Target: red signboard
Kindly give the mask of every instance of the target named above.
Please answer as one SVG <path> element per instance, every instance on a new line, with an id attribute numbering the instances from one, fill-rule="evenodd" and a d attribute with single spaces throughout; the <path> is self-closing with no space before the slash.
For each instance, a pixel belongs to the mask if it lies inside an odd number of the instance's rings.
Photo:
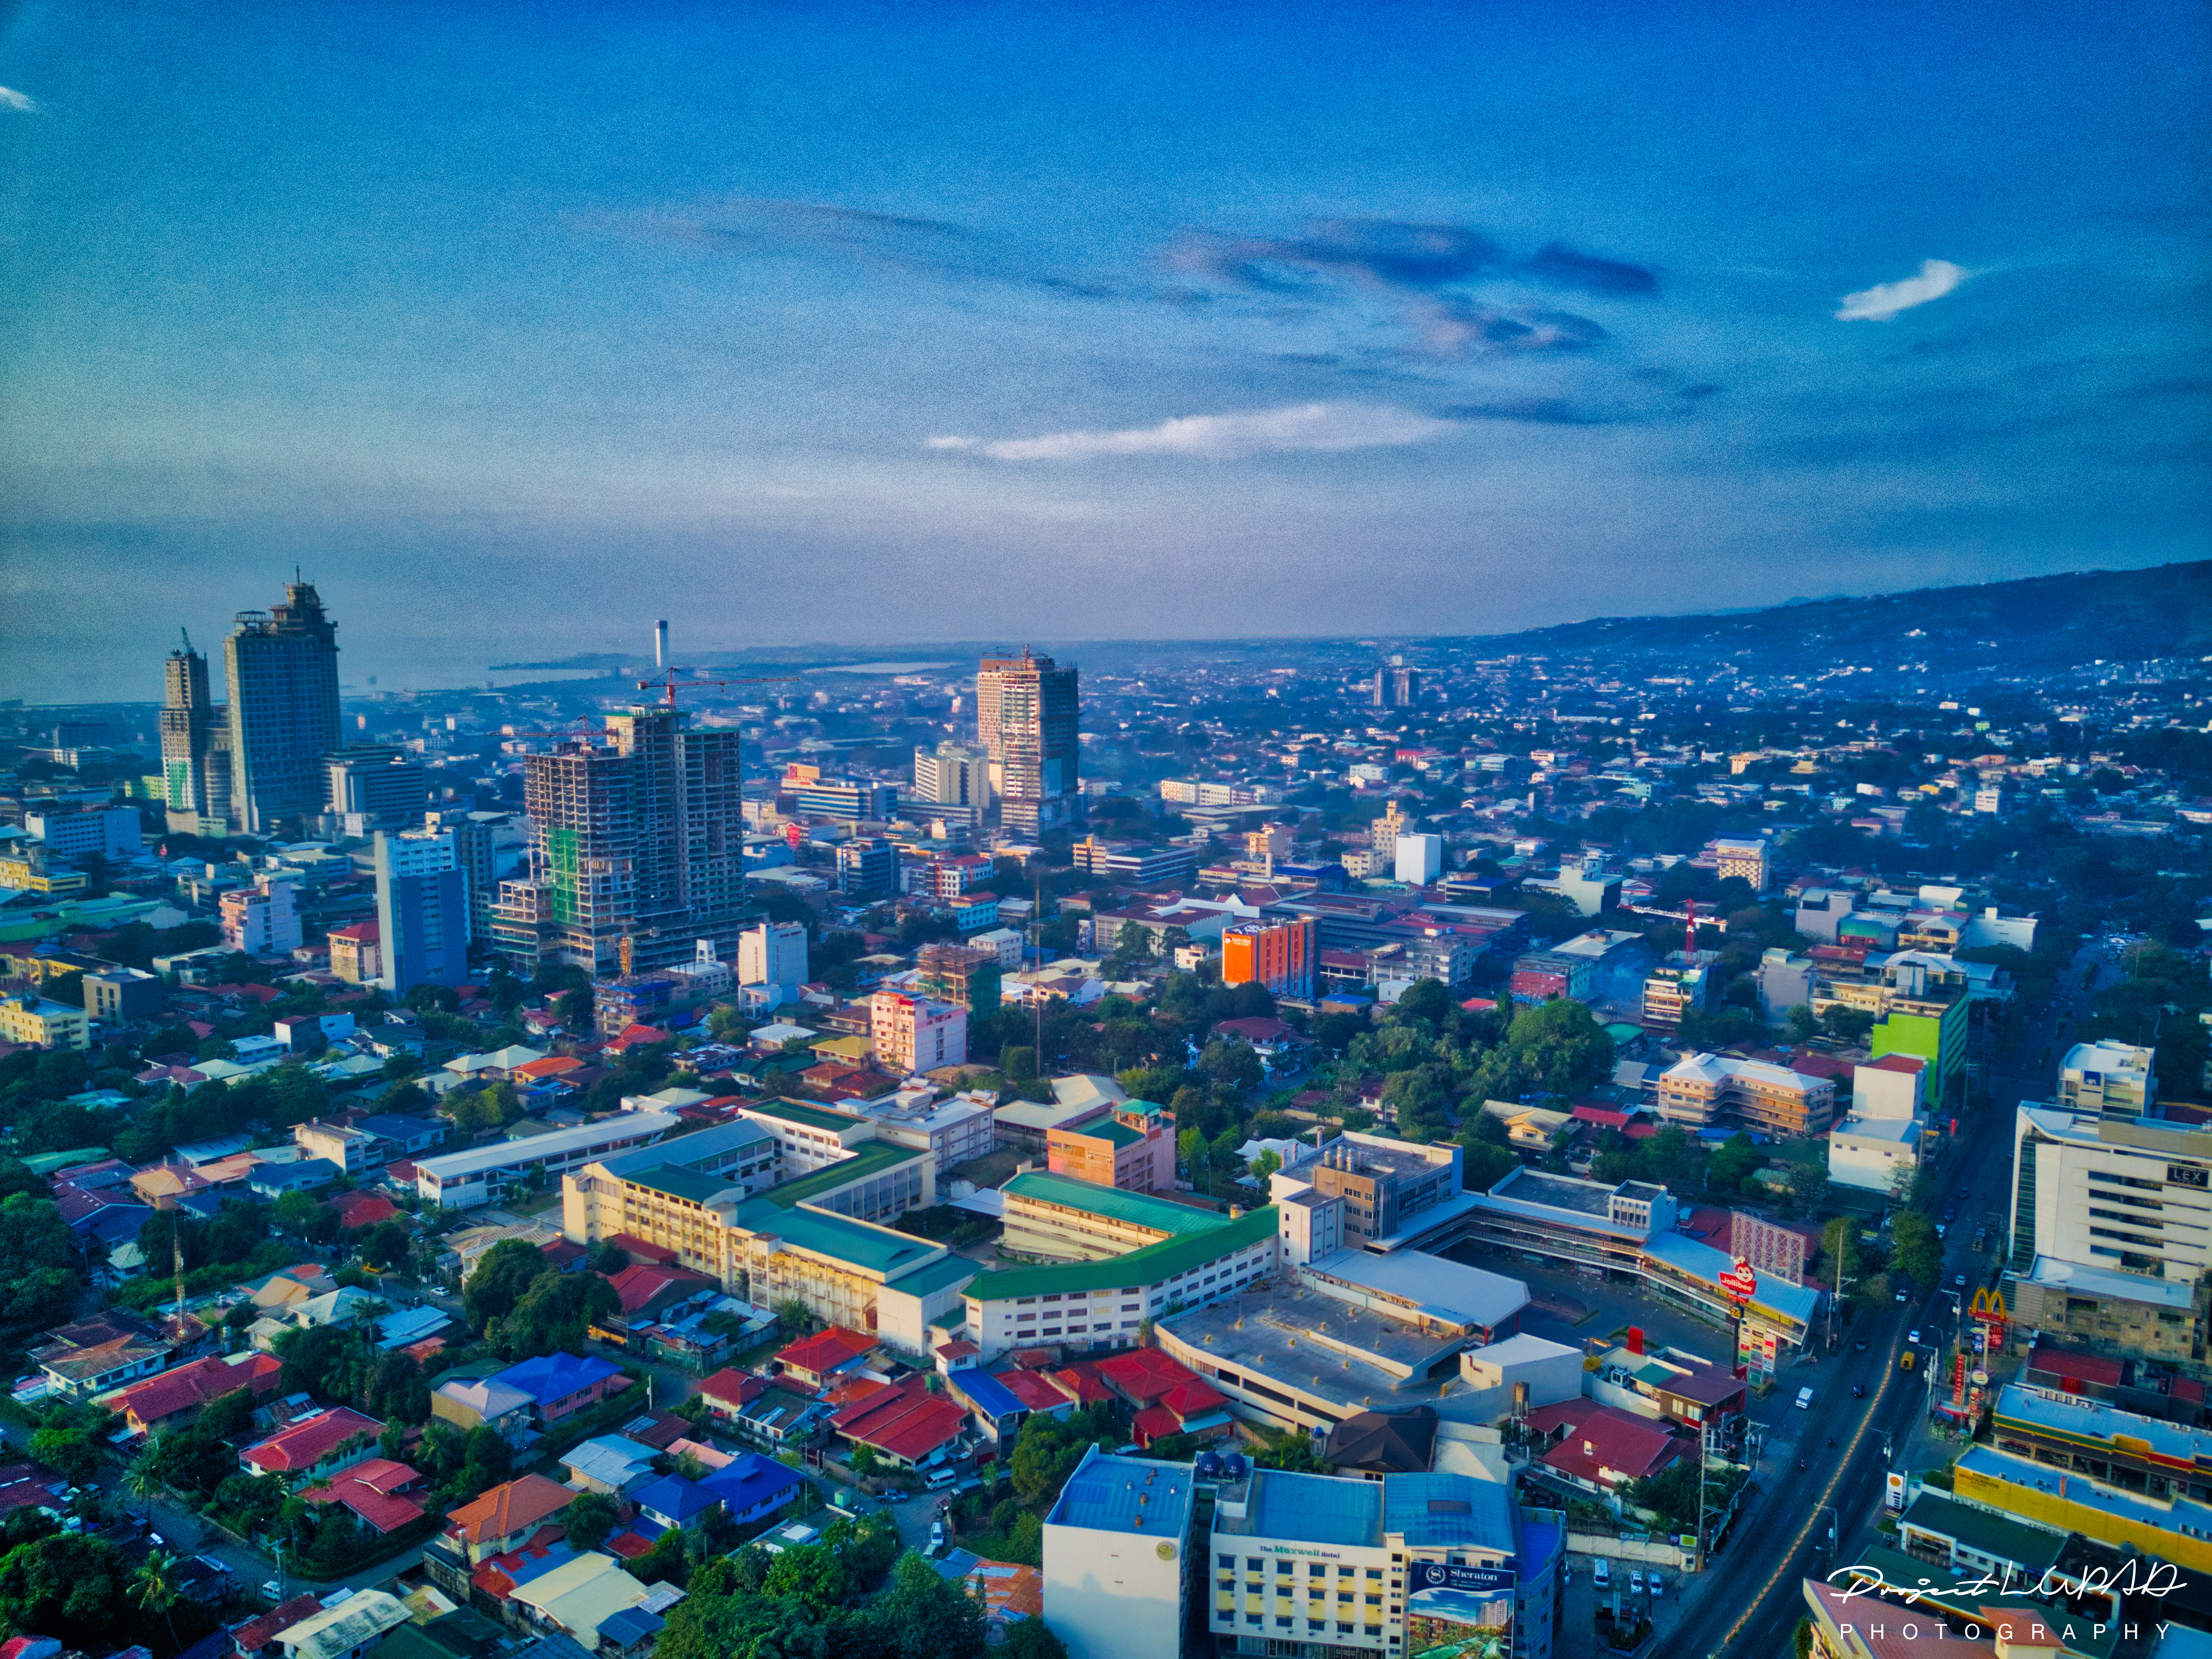
<path id="1" fill-rule="evenodd" d="M 1730 1269 L 1725 1270 L 1718 1275 L 1718 1284 L 1724 1292 L 1739 1300 L 1748 1302 L 1756 1292 L 1758 1283 L 1757 1274 L 1747 1260 L 1739 1255 Z"/>

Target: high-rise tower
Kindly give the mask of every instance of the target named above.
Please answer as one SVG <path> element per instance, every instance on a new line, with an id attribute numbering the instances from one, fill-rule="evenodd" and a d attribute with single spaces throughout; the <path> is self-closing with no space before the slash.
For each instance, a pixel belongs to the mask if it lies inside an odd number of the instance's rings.
<path id="1" fill-rule="evenodd" d="M 597 973 L 689 959 L 698 939 L 708 939 L 726 955 L 750 914 L 744 900 L 738 732 L 734 729 L 690 730 L 684 712 L 652 707 L 607 717 L 608 740 L 574 742 L 526 760 L 526 810 L 534 826 L 533 882 L 504 884 L 495 930 L 503 951 L 523 955 L 520 921 L 526 898 L 537 906 L 541 958 L 573 963 Z"/>
<path id="2" fill-rule="evenodd" d="M 467 970 L 468 917 L 466 877 L 457 863 L 453 836 L 447 832 L 417 829 L 396 835 L 380 830 L 374 835 L 374 853 L 384 989 L 401 995 L 418 984 L 459 985 L 465 981 Z"/>
<path id="3" fill-rule="evenodd" d="M 185 834 L 222 836 L 228 830 L 231 783 L 226 709 L 210 701 L 206 656 L 192 649 L 187 635 L 164 664 L 164 698 L 160 720 L 164 797 L 168 828 Z"/>
<path id="4" fill-rule="evenodd" d="M 326 617 L 313 586 L 296 580 L 286 586 L 286 601 L 268 611 L 239 612 L 236 628 L 225 643 L 233 783 L 232 820 L 240 831 L 255 835 L 270 835 L 280 822 L 319 813 L 325 799 L 325 757 L 339 747 L 339 691 L 334 623 Z"/>
<path id="5" fill-rule="evenodd" d="M 1083 816 L 1079 776 L 1079 672 L 1075 665 L 1059 665 L 1049 657 L 1034 656 L 1025 648 L 1020 658 L 983 659 L 977 676 L 978 738 L 992 760 L 993 784 L 1001 800 L 1001 821 L 1006 829 L 1026 836 L 1078 825 Z"/>

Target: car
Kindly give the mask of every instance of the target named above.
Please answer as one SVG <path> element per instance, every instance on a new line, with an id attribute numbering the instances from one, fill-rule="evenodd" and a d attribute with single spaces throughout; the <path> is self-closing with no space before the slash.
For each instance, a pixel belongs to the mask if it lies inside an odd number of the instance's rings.
<path id="1" fill-rule="evenodd" d="M 1962 1290 L 1966 1288 L 1968 1281 L 1966 1275 L 1962 1273 L 1954 1276 L 1954 1288 Z"/>
<path id="2" fill-rule="evenodd" d="M 1863 1338 L 1856 1340 L 1856 1348 L 1857 1352 L 1865 1352 L 1869 1346 L 1867 1340 Z"/>
<path id="3" fill-rule="evenodd" d="M 273 1603 L 281 1602 L 283 1598 L 283 1587 L 279 1580 L 272 1578 L 263 1583 L 258 1588 L 258 1592 L 263 1598 Z"/>
<path id="4" fill-rule="evenodd" d="M 1946 1236 L 1947 1227 L 1945 1224 L 1937 1224 L 1934 1230 L 1936 1237 L 1941 1239 Z"/>
<path id="5" fill-rule="evenodd" d="M 1657 1571 L 1654 1570 L 1650 1575 L 1647 1585 L 1648 1593 L 1652 1599 L 1656 1600 L 1662 1596 L 1662 1581 Z"/>
<path id="6" fill-rule="evenodd" d="M 930 1472 L 924 1479 L 925 1490 L 939 1491 L 955 1485 L 962 1479 L 961 1472 L 956 1468 L 945 1467 Z"/>
<path id="7" fill-rule="evenodd" d="M 1644 1589 L 1644 1581 L 1642 1571 L 1638 1568 L 1632 1568 L 1630 1574 L 1630 1588 L 1632 1594 L 1641 1594 Z"/>
<path id="8" fill-rule="evenodd" d="M 1917 1328 L 1908 1331 L 1906 1338 L 1907 1343 L 1916 1346 L 1922 1343 L 1922 1335 Z"/>
<path id="9" fill-rule="evenodd" d="M 1796 1409 L 1808 1409 L 1814 1399 L 1814 1390 L 1809 1385 L 1800 1388 L 1794 1403 Z"/>
<path id="10" fill-rule="evenodd" d="M 945 1545 L 945 1528 L 942 1521 L 933 1521 L 927 1553 L 933 1556 L 941 1553 Z"/>
<path id="11" fill-rule="evenodd" d="M 1592 1577 L 1594 1586 L 1601 1590 L 1609 1588 L 1611 1583 L 1610 1561 L 1607 1558 L 1598 1557 L 1594 1559 Z"/>
<path id="12" fill-rule="evenodd" d="M 1864 1383 L 1854 1382 L 1851 1389 L 1851 1395 L 1854 1399 L 1864 1398 L 1866 1391 Z"/>
<path id="13" fill-rule="evenodd" d="M 1907 1294 L 1904 1290 L 1899 1290 L 1896 1294 L 1894 1299 L 1897 1304 L 1903 1304 L 1907 1301 Z"/>

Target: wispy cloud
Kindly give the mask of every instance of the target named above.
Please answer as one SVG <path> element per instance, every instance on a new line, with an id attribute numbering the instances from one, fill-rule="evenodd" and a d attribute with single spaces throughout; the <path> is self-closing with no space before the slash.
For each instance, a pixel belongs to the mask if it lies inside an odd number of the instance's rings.
<path id="1" fill-rule="evenodd" d="M 1600 294 L 1631 295 L 1651 295 L 1658 291 L 1657 273 L 1650 267 L 1584 254 L 1561 242 L 1553 242 L 1542 248 L 1520 268 L 1529 275 L 1553 284 Z"/>
<path id="2" fill-rule="evenodd" d="M 0 108 L 21 112 L 35 112 L 40 107 L 37 102 L 27 94 L 5 87 L 0 87 Z"/>
<path id="3" fill-rule="evenodd" d="M 1103 456 L 1176 456 L 1220 459 L 1261 453 L 1346 451 L 1419 443 L 1453 430 L 1455 423 L 1386 405 L 1346 403 L 1313 403 L 1271 410 L 1178 417 L 1150 428 L 1103 432 L 1077 431 L 981 443 L 970 439 L 936 437 L 927 441 L 933 448 L 977 448 L 983 454 L 1002 460 L 1077 459 Z"/>
<path id="4" fill-rule="evenodd" d="M 1917 276 L 1844 296 L 1836 320 L 1889 320 L 1904 311 L 1948 295 L 1972 273 L 1946 260 L 1926 259 Z"/>
<path id="5" fill-rule="evenodd" d="M 1591 319 L 1561 312 L 1522 309 L 1511 312 L 1455 295 L 1441 295 L 1409 304 L 1406 314 L 1419 335 L 1426 355 L 1451 360 L 1474 356 L 1510 356 L 1586 349 L 1610 337 L 1607 330 Z"/>
<path id="6" fill-rule="evenodd" d="M 1296 287 L 1299 279 L 1276 268 L 1328 272 L 1370 287 L 1419 290 L 1465 279 L 1504 260 L 1504 249 L 1481 233 L 1463 227 L 1375 220 L 1335 220 L 1314 222 L 1304 236 L 1293 238 L 1230 237 L 1187 234 L 1163 256 L 1169 267 L 1249 289 L 1270 291 Z"/>

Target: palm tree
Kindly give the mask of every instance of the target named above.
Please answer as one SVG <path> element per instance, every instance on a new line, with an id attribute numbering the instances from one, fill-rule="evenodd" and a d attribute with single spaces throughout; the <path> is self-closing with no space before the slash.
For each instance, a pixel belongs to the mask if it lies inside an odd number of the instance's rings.
<path id="1" fill-rule="evenodd" d="M 143 1500 L 149 1500 L 162 1490 L 164 1484 L 160 1473 L 160 1456 L 154 1442 L 150 1440 L 127 1467 L 124 1477 L 125 1488 L 134 1497 Z"/>
<path id="2" fill-rule="evenodd" d="M 179 1643 L 172 1611 L 180 1594 L 172 1580 L 178 1565 L 178 1558 L 164 1550 L 151 1553 L 133 1575 L 126 1594 L 144 1612 L 161 1613 L 167 1623 L 173 1644 Z"/>

